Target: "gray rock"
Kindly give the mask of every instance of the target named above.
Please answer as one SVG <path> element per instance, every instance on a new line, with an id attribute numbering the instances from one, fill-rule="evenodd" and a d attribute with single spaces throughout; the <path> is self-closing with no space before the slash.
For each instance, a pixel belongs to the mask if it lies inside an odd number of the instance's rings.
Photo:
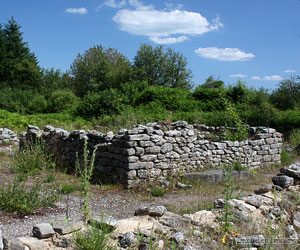
<path id="1" fill-rule="evenodd" d="M 286 166 L 280 169 L 280 172 L 286 175 L 291 177 L 300 178 L 300 166 L 299 166 L 295 164 L 290 164 L 292 165 Z"/>
<path id="2" fill-rule="evenodd" d="M 174 241 L 178 244 L 179 244 L 185 240 L 185 237 L 183 232 L 177 232 L 171 236 L 170 240 L 173 241 Z"/>
<path id="3" fill-rule="evenodd" d="M 166 143 L 162 145 L 161 148 L 161 153 L 164 153 L 171 152 L 173 148 L 173 145 L 170 143 Z"/>
<path id="4" fill-rule="evenodd" d="M 55 232 L 52 227 L 49 223 L 40 223 L 42 224 L 37 224 L 33 226 L 33 231 L 32 229 L 33 236 L 38 237 L 36 238 L 42 239 L 52 237 L 55 233 Z"/>
<path id="5" fill-rule="evenodd" d="M 262 247 L 265 243 L 265 239 L 263 235 L 251 235 L 249 236 L 243 236 L 237 237 L 235 238 L 235 242 L 238 246 L 245 247 Z"/>
<path id="6" fill-rule="evenodd" d="M 263 186 L 262 186 L 255 190 L 254 189 L 255 194 L 263 194 L 273 190 L 273 185 L 271 184 L 267 184 Z"/>
<path id="7" fill-rule="evenodd" d="M 220 209 L 225 207 L 225 200 L 223 199 L 218 199 L 214 201 L 214 208 Z"/>
<path id="8" fill-rule="evenodd" d="M 119 238 L 119 242 L 121 247 L 125 248 L 130 246 L 131 245 L 136 241 L 135 236 L 133 232 L 128 232 L 126 233 Z"/>
<path id="9" fill-rule="evenodd" d="M 293 242 L 297 241 L 298 240 L 298 236 L 297 233 L 292 225 L 288 225 L 286 229 L 286 236 Z"/>
<path id="10" fill-rule="evenodd" d="M 151 207 L 145 207 L 137 209 L 134 214 L 136 216 L 147 215 L 160 217 L 164 215 L 166 211 L 166 207 L 164 206 L 153 206 Z"/>
<path id="11" fill-rule="evenodd" d="M 188 185 L 180 182 L 177 182 L 176 187 L 179 188 L 192 188 L 192 185 Z"/>
<path id="12" fill-rule="evenodd" d="M 286 188 L 292 185 L 293 185 L 294 180 L 293 178 L 286 175 L 277 175 L 272 178 L 272 182 L 276 185 L 277 185 L 283 188 Z"/>
<path id="13" fill-rule="evenodd" d="M 223 180 L 224 176 L 224 171 L 220 169 L 221 170 L 212 170 L 201 172 L 186 173 L 183 177 L 184 178 L 192 182 L 195 181 L 202 181 L 212 183 L 217 183 Z"/>
<path id="14" fill-rule="evenodd" d="M 300 213 L 298 212 L 297 212 L 293 214 L 293 224 L 297 231 L 299 231 L 300 229 Z"/>
<path id="15" fill-rule="evenodd" d="M 60 224 L 56 225 L 53 227 L 54 231 L 60 234 L 61 235 L 69 234 L 75 231 L 76 231 L 80 230 L 83 226 L 83 222 L 74 222 L 70 221 Z"/>
<path id="16" fill-rule="evenodd" d="M 255 206 L 257 208 L 259 208 L 262 204 L 262 197 L 259 195 L 250 195 L 250 196 L 239 198 L 244 201 L 248 204 Z"/>
<path id="17" fill-rule="evenodd" d="M 115 230 L 117 225 L 117 222 L 113 217 L 109 216 L 97 216 L 93 218 L 91 218 L 88 222 L 88 223 L 100 229 L 104 227 L 111 231 Z"/>

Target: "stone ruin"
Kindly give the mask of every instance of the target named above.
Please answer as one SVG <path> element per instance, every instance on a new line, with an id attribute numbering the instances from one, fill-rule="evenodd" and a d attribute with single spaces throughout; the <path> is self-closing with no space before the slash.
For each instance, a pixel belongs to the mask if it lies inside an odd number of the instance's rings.
<path id="1" fill-rule="evenodd" d="M 227 130 L 223 127 L 210 127 L 203 125 L 191 125 L 184 121 L 178 121 L 169 125 L 162 123 L 148 123 L 147 126 L 137 125 L 131 130 L 122 129 L 115 135 L 111 132 L 106 134 L 96 131 L 75 130 L 71 132 L 58 128 L 47 126 L 42 130 L 33 126 L 28 126 L 27 132 L 22 134 L 22 140 L 31 140 L 37 138 L 43 138 L 50 151 L 62 165 L 75 166 L 77 151 L 81 158 L 84 150 L 84 142 L 87 141 L 87 148 L 91 153 L 97 146 L 95 161 L 95 170 L 100 173 L 99 177 L 108 175 L 129 188 L 136 186 L 144 182 L 150 182 L 166 179 L 170 177 L 204 168 L 220 168 L 224 165 L 238 160 L 245 168 L 256 168 L 267 165 L 280 164 L 280 156 L 282 149 L 282 134 L 271 128 L 261 127 L 248 127 L 249 135 L 248 139 L 241 141 L 227 141 L 222 139 Z"/>

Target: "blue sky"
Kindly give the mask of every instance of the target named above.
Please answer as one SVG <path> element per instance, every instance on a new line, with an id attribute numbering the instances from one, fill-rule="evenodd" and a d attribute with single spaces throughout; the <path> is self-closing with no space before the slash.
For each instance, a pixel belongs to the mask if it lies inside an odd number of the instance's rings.
<path id="1" fill-rule="evenodd" d="M 211 75 L 222 80 L 227 84 L 234 84 L 239 78 L 249 86 L 257 88 L 261 87 L 274 89 L 281 79 L 288 78 L 292 75 L 300 75 L 300 0 L 168 0 L 164 1 L 152 0 L 54 0 L 50 1 L 36 0 L 0 0 L 0 23 L 5 24 L 13 15 L 22 28 L 24 40 L 29 43 L 29 47 L 37 56 L 42 67 L 60 69 L 66 72 L 78 54 L 96 45 L 115 48 L 132 61 L 142 42 L 154 45 L 161 44 L 185 55 L 188 61 L 188 67 L 193 71 L 193 81 L 195 85 L 201 84 Z"/>

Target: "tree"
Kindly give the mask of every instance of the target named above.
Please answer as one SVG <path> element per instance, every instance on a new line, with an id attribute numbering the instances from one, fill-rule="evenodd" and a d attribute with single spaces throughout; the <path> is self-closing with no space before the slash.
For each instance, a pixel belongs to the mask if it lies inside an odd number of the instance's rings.
<path id="1" fill-rule="evenodd" d="M 191 88 L 191 77 L 192 79 L 191 71 L 187 67 L 187 60 L 182 54 L 174 52 L 173 50 L 169 48 L 165 51 L 163 46 L 158 46 L 153 48 L 152 45 L 142 44 L 134 59 L 134 68 L 136 69 L 139 79 L 148 81 L 148 85 L 155 85 L 166 86 L 174 88 Z"/>
<path id="2" fill-rule="evenodd" d="M 224 81 L 217 79 L 212 76 L 209 76 L 206 80 L 204 84 L 200 85 L 201 88 L 209 88 L 218 89 L 222 87 L 224 87 Z"/>
<path id="3" fill-rule="evenodd" d="M 35 56 L 30 50 L 26 42 L 23 42 L 22 32 L 20 30 L 21 26 L 17 24 L 13 17 L 12 17 L 4 27 L 0 26 L 0 82 L 2 86 L 4 85 L 8 86 L 12 88 L 20 88 L 25 89 L 29 88 L 34 89 L 38 89 L 41 81 L 41 74 L 38 62 Z"/>
<path id="4" fill-rule="evenodd" d="M 123 83 L 128 82 L 131 78 L 132 74 L 132 70 L 131 65 L 128 59 L 116 50 L 112 48 L 105 49 L 104 47 L 100 46 L 94 46 L 86 51 L 83 55 L 79 54 L 72 64 L 69 73 L 71 77 L 71 85 L 74 91 L 78 96 L 82 97 L 86 95 L 89 91 L 95 92 L 96 91 L 100 91 L 112 88 L 117 88 Z"/>
<path id="5" fill-rule="evenodd" d="M 270 99 L 271 103 L 277 108 L 283 110 L 294 109 L 295 107 L 300 105 L 300 76 L 293 76 L 289 79 L 286 79 L 279 82 L 278 88 L 271 93 Z"/>

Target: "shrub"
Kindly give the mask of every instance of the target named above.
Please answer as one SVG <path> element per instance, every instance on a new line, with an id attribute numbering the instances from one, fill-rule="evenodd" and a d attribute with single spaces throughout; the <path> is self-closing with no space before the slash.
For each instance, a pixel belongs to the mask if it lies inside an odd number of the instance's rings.
<path id="1" fill-rule="evenodd" d="M 63 194 L 68 194 L 78 191 L 83 191 L 84 189 L 84 185 L 82 184 L 80 185 L 72 183 L 62 183 L 60 189 L 60 193 Z"/>
<path id="2" fill-rule="evenodd" d="M 159 197 L 165 195 L 166 191 L 166 190 L 160 187 L 155 187 L 157 186 L 153 187 L 152 186 L 151 192 L 152 196 Z"/>
<path id="3" fill-rule="evenodd" d="M 77 113 L 81 116 L 85 118 L 90 118 L 94 117 L 97 118 L 103 115 L 110 115 L 115 114 L 120 112 L 123 106 L 122 101 L 122 97 L 118 91 L 114 89 L 108 89 L 110 90 L 105 90 L 100 92 L 94 93 L 88 93 L 82 100 L 79 104 L 78 108 L 77 109 Z"/>
<path id="4" fill-rule="evenodd" d="M 300 129 L 294 129 L 293 131 L 292 129 L 291 135 L 290 133 L 289 140 L 290 144 L 294 147 L 296 147 L 300 145 Z"/>
<path id="5" fill-rule="evenodd" d="M 193 98 L 189 90 L 185 89 L 165 87 L 166 86 L 151 86 L 146 89 L 142 92 L 140 97 L 137 101 L 137 105 L 138 104 L 142 105 L 151 103 L 156 102 L 160 103 L 166 110 L 173 111 L 189 111 L 194 110 L 197 106 L 197 102 Z"/>
<path id="6" fill-rule="evenodd" d="M 16 178 L 12 183 L 8 183 L 5 187 L 5 185 L 0 186 L 0 210 L 7 212 L 15 212 L 23 215 L 31 213 L 37 208 L 42 208 L 51 206 L 58 200 L 58 196 L 55 193 L 54 188 L 51 189 L 47 188 L 41 188 L 40 182 L 36 184 L 31 187 L 27 188 L 25 183 L 21 182 Z"/>
<path id="7" fill-rule="evenodd" d="M 46 110 L 47 104 L 47 102 L 44 96 L 43 95 L 35 94 L 29 102 L 28 104 L 27 113 L 30 114 L 38 113 L 42 113 Z"/>
<path id="8" fill-rule="evenodd" d="M 109 241 L 108 235 L 109 231 L 108 227 L 102 227 L 99 229 L 97 228 L 92 225 L 86 232 L 80 232 L 76 233 L 75 238 L 75 242 L 76 248 L 74 249 L 83 250 L 112 250 L 116 249 Z"/>
<path id="9" fill-rule="evenodd" d="M 67 90 L 58 90 L 52 93 L 48 101 L 47 111 L 50 112 L 54 113 L 58 113 L 72 108 L 76 107 L 77 103 L 78 103 L 78 99 L 75 95 L 71 90 L 65 89 Z"/>
<path id="10" fill-rule="evenodd" d="M 45 146 L 42 142 L 37 142 L 34 144 L 30 144 L 28 143 L 23 145 L 23 147 L 18 151 L 16 153 L 14 157 L 12 167 L 13 171 L 20 175 L 27 174 L 37 174 L 41 172 L 43 170 L 49 168 L 54 168 L 55 166 L 55 162 L 50 154 L 49 155 Z"/>

